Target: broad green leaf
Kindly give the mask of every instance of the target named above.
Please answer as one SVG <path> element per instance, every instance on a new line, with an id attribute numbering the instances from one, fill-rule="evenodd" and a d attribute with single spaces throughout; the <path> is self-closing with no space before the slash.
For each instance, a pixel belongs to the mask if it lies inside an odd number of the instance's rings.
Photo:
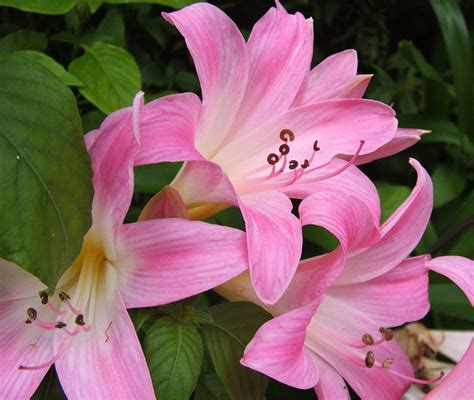
<path id="1" fill-rule="evenodd" d="M 430 221 L 422 237 L 415 250 L 415 254 L 423 254 L 428 253 L 431 248 L 436 242 L 438 239 L 438 235 L 436 230 L 434 224 Z"/>
<path id="2" fill-rule="evenodd" d="M 70 11 L 74 6 L 77 2 L 77 0 L 0 0 L 0 6 L 6 6 L 13 7 L 19 9 L 23 11 L 54 15 L 55 14 L 64 14 Z"/>
<path id="3" fill-rule="evenodd" d="M 84 235 L 90 226 L 92 193 L 90 162 L 84 144 L 79 115 L 73 93 L 49 71 L 41 65 L 19 55 L 12 54 L 0 60 L 0 108 L 1 112 L 0 139 L 0 158 L 2 165 L 0 180 L 0 190 L 2 197 L 0 204 L 0 257 L 11 261 L 36 275 L 50 288 L 54 288 L 58 279 L 79 253 Z"/>
<path id="4" fill-rule="evenodd" d="M 179 322 L 169 317 L 163 317 L 156 321 L 146 334 L 144 350 L 148 363 L 157 398 L 179 400 L 188 400 L 195 388 L 201 369 L 203 357 L 203 350 L 201 338 L 194 325 Z"/>
<path id="5" fill-rule="evenodd" d="M 339 241 L 328 231 L 324 228 L 313 225 L 308 225 L 303 227 L 303 238 L 313 244 L 317 245 L 325 251 L 331 251 L 339 245 Z"/>
<path id="6" fill-rule="evenodd" d="M 450 254 L 454 254 L 472 259 L 474 259 L 474 227 L 472 224 L 468 229 L 464 230 L 461 234 L 457 235 L 456 241 L 449 251 Z"/>
<path id="7" fill-rule="evenodd" d="M 92 110 L 82 115 L 82 119 L 83 131 L 85 133 L 87 133 L 92 130 L 99 128 L 101 124 L 106 117 L 106 115 L 101 112 L 97 110 Z"/>
<path id="8" fill-rule="evenodd" d="M 84 97 L 96 106 L 101 111 L 108 114 L 120 108 L 132 105 L 133 96 L 140 90 L 141 84 L 140 73 L 135 60 L 125 49 L 109 44 L 97 44 L 90 48 L 86 48 L 85 54 L 73 61 L 69 67 L 70 72 L 79 78 L 85 84 L 79 90 Z"/>
<path id="9" fill-rule="evenodd" d="M 202 373 L 197 384 L 196 390 L 194 396 L 194 400 L 231 400 L 223 384 L 215 372 L 211 370 L 211 372 Z"/>
<path id="10" fill-rule="evenodd" d="M 111 8 L 107 13 L 95 31 L 86 35 L 82 39 L 83 43 L 88 46 L 92 46 L 96 43 L 108 43 L 120 46 L 125 46 L 125 27 L 122 15 L 117 8 Z"/>
<path id="11" fill-rule="evenodd" d="M 467 27 L 458 3 L 456 0 L 429 0 L 437 17 L 448 53 L 453 72 L 459 116 L 459 120 L 462 131 L 467 134 L 474 135 L 474 105 L 473 64 L 470 39 Z"/>
<path id="12" fill-rule="evenodd" d="M 453 284 L 449 283 L 439 283 L 435 284 L 431 284 L 429 290 L 431 310 L 437 313 L 469 321 L 474 322 L 474 314 L 468 300 L 460 289 Z"/>
<path id="13" fill-rule="evenodd" d="M 438 165 L 435 169 L 432 176 L 434 188 L 434 207 L 437 208 L 442 206 L 459 196 L 463 191 L 466 184 L 466 180 L 463 174 L 457 170 L 444 165 Z"/>
<path id="14" fill-rule="evenodd" d="M 168 185 L 174 178 L 181 167 L 182 163 L 160 163 L 158 164 L 152 164 L 136 167 L 134 168 L 135 180 L 135 191 L 139 193 L 146 193 L 155 194 L 162 190 L 164 186 Z"/>
<path id="15" fill-rule="evenodd" d="M 242 230 L 245 230 L 245 223 L 239 208 L 235 207 L 229 207 L 219 212 L 213 216 L 207 219 L 208 222 L 214 223 L 235 228 Z"/>
<path id="16" fill-rule="evenodd" d="M 61 81 L 65 84 L 69 86 L 82 86 L 82 82 L 76 77 L 65 69 L 62 65 L 57 62 L 52 58 L 40 52 L 31 50 L 24 50 L 16 52 L 16 53 L 27 59 L 40 63 L 42 65 L 50 71 Z"/>
<path id="17" fill-rule="evenodd" d="M 245 367 L 240 364 L 244 349 L 259 327 L 269 319 L 270 315 L 258 307 L 250 303 L 242 302 L 234 302 L 220 304 L 211 308 L 210 312 L 215 324 L 205 324 L 201 326 L 203 338 L 213 363 L 216 372 L 224 385 L 230 398 L 234 400 L 242 400 L 263 399 L 267 384 L 268 378 L 261 374 Z"/>
<path id="18" fill-rule="evenodd" d="M 409 187 L 401 185 L 395 185 L 382 183 L 382 184 L 376 184 L 379 195 L 381 203 L 381 223 L 385 222 L 390 215 L 397 209 L 410 194 L 411 190 Z"/>
<path id="19" fill-rule="evenodd" d="M 25 29 L 26 30 L 20 30 L 10 34 L 0 39 L 0 54 L 4 54 L 20 50 L 36 50 L 41 52 L 45 50 L 47 46 L 47 39 L 45 34 L 38 32 Z"/>
<path id="20" fill-rule="evenodd" d="M 404 40 L 399 43 L 399 47 L 401 51 L 410 62 L 417 68 L 421 75 L 428 79 L 435 81 L 447 86 L 447 84 L 442 78 L 432 65 L 427 62 L 423 55 L 414 45 L 412 41 Z"/>
<path id="21" fill-rule="evenodd" d="M 90 8 L 91 13 L 95 13 L 99 7 L 103 4 L 103 1 L 101 0 L 88 0 L 89 10 Z"/>
<path id="22" fill-rule="evenodd" d="M 181 8 L 197 2 L 201 0 L 105 0 L 104 3 L 117 4 L 121 4 L 144 3 L 149 3 L 172 7 L 175 8 Z"/>

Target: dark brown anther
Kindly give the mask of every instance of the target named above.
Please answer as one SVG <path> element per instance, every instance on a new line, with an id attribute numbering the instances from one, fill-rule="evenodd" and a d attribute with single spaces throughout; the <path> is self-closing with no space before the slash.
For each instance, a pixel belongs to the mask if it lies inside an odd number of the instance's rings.
<path id="1" fill-rule="evenodd" d="M 37 316 L 37 311 L 33 308 L 28 308 L 27 310 L 27 314 L 28 320 L 32 321 L 36 320 Z"/>
<path id="2" fill-rule="evenodd" d="M 280 133 L 280 139 L 285 142 L 292 141 L 296 138 L 295 137 L 294 132 L 289 129 L 283 129 Z"/>
<path id="3" fill-rule="evenodd" d="M 70 297 L 67 293 L 63 292 L 60 292 L 58 295 L 59 299 L 64 302 L 67 302 L 70 298 Z"/>
<path id="4" fill-rule="evenodd" d="M 290 147 L 286 144 L 282 144 L 281 146 L 280 144 L 279 150 L 281 155 L 287 155 L 290 151 Z"/>
<path id="5" fill-rule="evenodd" d="M 383 368 L 387 369 L 393 364 L 394 360 L 391 356 L 390 358 L 387 358 L 383 360 L 382 365 Z"/>
<path id="6" fill-rule="evenodd" d="M 278 155 L 274 153 L 270 153 L 267 158 L 267 160 L 268 164 L 273 165 L 277 164 L 279 160 L 279 156 Z"/>
<path id="7" fill-rule="evenodd" d="M 77 315 L 75 319 L 75 323 L 80 326 L 84 326 L 85 324 L 84 318 L 83 314 L 78 314 L 80 315 Z"/>
<path id="8" fill-rule="evenodd" d="M 292 170 L 296 169 L 297 168 L 299 163 L 295 160 L 291 160 L 289 163 L 289 169 Z"/>
<path id="9" fill-rule="evenodd" d="M 392 340 L 394 336 L 393 330 L 389 329 L 390 328 L 385 328 L 381 327 L 379 330 L 385 340 L 388 341 Z"/>
<path id="10" fill-rule="evenodd" d="M 58 321 L 55 326 L 57 329 L 61 329 L 67 326 L 67 324 L 61 321 Z"/>
<path id="11" fill-rule="evenodd" d="M 316 152 L 320 150 L 320 148 L 318 146 L 318 140 L 315 140 L 315 141 L 313 145 L 313 150 Z"/>
<path id="12" fill-rule="evenodd" d="M 308 160 L 306 159 L 305 159 L 303 164 L 301 164 L 301 168 L 305 169 L 309 167 L 310 165 Z"/>
<path id="13" fill-rule="evenodd" d="M 33 322 L 29 319 L 28 319 L 24 321 L 26 325 L 27 324 L 31 324 Z"/>
<path id="14" fill-rule="evenodd" d="M 372 336 L 371 335 L 366 333 L 367 334 L 363 334 L 362 339 L 362 341 L 365 345 L 370 346 L 374 344 L 374 340 Z"/>
<path id="15" fill-rule="evenodd" d="M 365 364 L 367 368 L 371 368 L 374 366 L 375 362 L 375 354 L 371 351 L 369 351 L 366 356 L 365 359 Z"/>
<path id="16" fill-rule="evenodd" d="M 47 293 L 48 292 L 42 291 L 44 292 L 40 292 L 39 297 L 40 295 L 41 303 L 44 305 L 46 305 L 48 302 L 49 297 Z"/>

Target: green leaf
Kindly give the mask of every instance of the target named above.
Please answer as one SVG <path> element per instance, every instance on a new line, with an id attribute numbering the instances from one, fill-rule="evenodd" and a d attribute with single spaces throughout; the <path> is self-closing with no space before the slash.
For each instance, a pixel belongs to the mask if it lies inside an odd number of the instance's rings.
<path id="1" fill-rule="evenodd" d="M 429 0 L 432 6 L 438 19 L 444 40 L 448 53 L 453 72 L 459 116 L 459 120 L 461 128 L 464 132 L 474 136 L 474 105 L 473 64 L 470 39 L 468 30 L 458 3 L 456 0 Z"/>
<path id="2" fill-rule="evenodd" d="M 16 54 L 19 54 L 23 57 L 32 61 L 38 62 L 46 68 L 51 72 L 61 81 L 65 84 L 69 86 L 83 86 L 82 82 L 76 77 L 65 69 L 62 65 L 57 62 L 52 58 L 40 52 L 31 50 L 25 50 L 16 52 Z"/>
<path id="3" fill-rule="evenodd" d="M 220 304 L 211 308 L 210 312 L 215 324 L 203 324 L 201 328 L 203 338 L 213 363 L 215 370 L 225 387 L 231 399 L 236 400 L 241 400 L 263 399 L 268 381 L 267 377 L 240 364 L 244 349 L 260 326 L 270 319 L 270 315 L 258 307 L 250 303 L 242 302 L 234 302 Z"/>
<path id="4" fill-rule="evenodd" d="M 179 400 L 188 400 L 196 386 L 202 366 L 203 354 L 202 341 L 194 325 L 181 323 L 169 317 L 163 317 L 156 321 L 147 333 L 144 348 L 157 398 Z"/>
<path id="5" fill-rule="evenodd" d="M 449 283 L 441 283 L 437 284 L 431 284 L 429 290 L 431 310 L 437 313 L 469 321 L 474 322 L 474 314 L 468 300 L 460 289 L 453 284 Z"/>
<path id="6" fill-rule="evenodd" d="M 46 49 L 47 45 L 47 39 L 45 34 L 38 32 L 24 29 L 26 30 L 20 30 L 10 34 L 4 37 L 0 40 L 0 54 L 4 54 L 12 52 L 19 50 L 36 50 L 42 52 Z"/>
<path id="7" fill-rule="evenodd" d="M 182 163 L 178 162 L 174 163 L 166 163 L 152 164 L 136 167 L 134 168 L 135 180 L 135 191 L 139 193 L 144 193 L 155 194 L 162 190 L 164 186 L 168 185 L 174 178 L 181 167 Z"/>
<path id="8" fill-rule="evenodd" d="M 113 4 L 121 4 L 144 3 L 149 3 L 162 5 L 171 7 L 176 8 L 181 8 L 197 2 L 201 0 L 106 0 L 103 2 Z"/>
<path id="9" fill-rule="evenodd" d="M 33 12 L 44 14 L 49 14 L 53 15 L 58 14 L 64 14 L 68 12 L 73 8 L 77 1 L 75 0 L 0 0 L 0 6 L 7 6 L 16 8 L 22 10 L 22 11 Z"/>
<path id="10" fill-rule="evenodd" d="M 450 254 L 454 254 L 466 257 L 470 259 L 474 259 L 474 226 L 470 227 L 457 236 L 456 241 L 449 251 Z"/>
<path id="11" fill-rule="evenodd" d="M 382 183 L 382 184 L 376 184 L 379 195 L 381 203 L 381 223 L 385 222 L 388 217 L 396 210 L 411 193 L 411 189 L 407 186 Z"/>
<path id="12" fill-rule="evenodd" d="M 12 54 L 0 60 L 0 108 L 2 115 L 0 129 L 0 157 L 2 164 L 0 179 L 0 190 L 2 197 L 0 204 L 0 257 L 11 261 L 36 275 L 50 288 L 54 288 L 58 279 L 79 253 L 83 238 L 91 223 L 92 192 L 90 162 L 84 145 L 79 114 L 72 92 L 42 65 L 16 54 Z"/>
<path id="13" fill-rule="evenodd" d="M 83 43 L 88 46 L 92 46 L 96 43 L 108 43 L 120 46 L 125 46 L 125 27 L 122 15 L 117 8 L 111 8 L 107 13 L 99 25 L 95 32 L 85 35 L 82 38 Z"/>
<path id="14" fill-rule="evenodd" d="M 428 79 L 435 81 L 444 85 L 448 86 L 446 83 L 435 69 L 435 68 L 428 63 L 421 52 L 415 47 L 412 41 L 404 40 L 399 43 L 400 50 L 409 61 L 413 65 L 417 68 L 421 75 Z"/>
<path id="15" fill-rule="evenodd" d="M 91 13 L 95 13 L 99 7 L 103 4 L 103 1 L 101 0 L 88 0 L 89 10 L 90 8 Z"/>
<path id="16" fill-rule="evenodd" d="M 432 176 L 434 188 L 434 207 L 436 208 L 440 207 L 454 199 L 462 193 L 466 184 L 466 179 L 462 173 L 445 165 L 438 165 L 435 169 Z"/>
<path id="17" fill-rule="evenodd" d="M 140 90 L 141 82 L 139 69 L 133 57 L 125 49 L 109 44 L 97 44 L 90 48 L 86 48 L 85 54 L 72 62 L 69 67 L 70 72 L 79 78 L 85 84 L 79 90 L 84 97 L 96 106 L 101 111 L 108 114 L 120 108 L 132 105 L 133 96 Z"/>
<path id="18" fill-rule="evenodd" d="M 230 400 L 226 390 L 223 384 L 215 372 L 212 371 L 201 374 L 196 389 L 194 396 L 194 400 Z"/>
<path id="19" fill-rule="evenodd" d="M 323 250 L 328 252 L 333 250 L 339 245 L 339 241 L 327 230 L 321 227 L 313 225 L 307 225 L 303 227 L 303 235 L 304 239 L 315 245 L 319 246 Z"/>

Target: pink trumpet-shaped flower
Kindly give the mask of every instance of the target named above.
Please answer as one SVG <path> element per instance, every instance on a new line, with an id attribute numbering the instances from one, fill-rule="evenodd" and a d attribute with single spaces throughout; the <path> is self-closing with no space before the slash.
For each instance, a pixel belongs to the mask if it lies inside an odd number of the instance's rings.
<path id="1" fill-rule="evenodd" d="M 341 54 L 310 72 L 313 47 L 313 20 L 307 20 L 300 13 L 288 14 L 278 2 L 277 8 L 271 8 L 254 26 L 246 43 L 235 24 L 219 9 L 209 4 L 199 3 L 163 16 L 182 33 L 195 64 L 202 90 L 202 101 L 192 93 L 169 96 L 155 101 L 144 107 L 141 132 L 143 145 L 136 164 L 143 164 L 170 161 L 187 161 L 171 186 L 180 193 L 195 220 L 228 205 L 239 206 L 246 224 L 251 279 L 258 296 L 266 305 L 275 303 L 287 287 L 296 269 L 301 254 L 302 240 L 300 221 L 291 213 L 292 205 L 288 197 L 303 197 L 309 193 L 324 190 L 330 179 L 344 171 L 351 191 L 355 195 L 362 190 L 351 183 L 350 174 L 358 175 L 358 171 L 351 167 L 359 156 L 371 155 L 392 141 L 397 133 L 397 120 L 391 107 L 376 101 L 360 99 L 370 77 L 356 75 L 357 60 L 354 52 Z M 327 96 L 314 94 L 320 89 L 327 91 Z M 334 157 L 349 157 L 349 163 Z"/>
<path id="2" fill-rule="evenodd" d="M 380 228 L 374 224 L 371 213 L 364 202 L 337 190 L 314 194 L 303 200 L 299 209 L 303 224 L 317 224 L 332 232 L 340 242 L 340 246 L 330 253 L 301 262 L 290 286 L 278 303 L 267 307 L 258 300 L 245 273 L 218 288 L 218 292 L 229 299 L 252 301 L 266 308 L 276 317 L 262 326 L 245 350 L 242 364 L 266 374 L 286 384 L 299 388 L 315 388 L 319 399 L 338 399 L 349 398 L 344 380 L 364 399 L 399 399 L 411 382 L 416 382 L 409 360 L 397 342 L 392 340 L 393 332 L 388 328 L 422 318 L 429 310 L 428 289 L 428 270 L 433 269 L 451 278 L 461 287 L 472 302 L 472 288 L 474 269 L 473 261 L 460 257 L 440 257 L 432 260 L 429 255 L 407 258 L 421 238 L 430 217 L 432 206 L 432 184 L 428 175 L 416 160 L 411 160 L 418 174 L 417 184 L 408 198 Z"/>
<path id="3" fill-rule="evenodd" d="M 92 208 L 92 226 L 85 236 L 81 253 L 60 279 L 56 287 L 54 296 L 49 297 L 46 288 L 37 278 L 10 262 L 0 259 L 0 374 L 1 380 L 0 399 L 25 399 L 30 398 L 53 362 L 65 392 L 69 399 L 154 399 L 154 392 L 144 356 L 126 308 L 154 306 L 181 299 L 208 289 L 234 276 L 247 268 L 247 252 L 244 232 L 187 220 L 169 219 L 123 224 L 133 193 L 133 164 L 139 148 L 138 136 L 140 107 L 143 95 L 139 94 L 135 99 L 133 108 L 124 109 L 111 114 L 99 129 L 88 134 L 85 139 L 92 162 L 95 193 Z"/>

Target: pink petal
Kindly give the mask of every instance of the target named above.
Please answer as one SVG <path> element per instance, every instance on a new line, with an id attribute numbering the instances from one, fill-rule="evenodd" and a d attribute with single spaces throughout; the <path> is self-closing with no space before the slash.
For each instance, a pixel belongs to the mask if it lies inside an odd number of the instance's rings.
<path id="1" fill-rule="evenodd" d="M 21 268 L 15 264 L 6 260 L 0 258 L 0 301 L 21 299 L 29 297 L 38 296 L 39 292 L 48 288 L 41 282 L 41 281 L 32 274 Z"/>
<path id="2" fill-rule="evenodd" d="M 185 298 L 212 288 L 232 278 L 248 268 L 248 258 L 245 234 L 239 230 L 200 222 L 168 218 L 169 219 L 146 221 L 124 225 L 121 234 L 121 242 L 117 264 L 122 295 L 127 308 L 154 306 L 167 303 Z"/>
<path id="3" fill-rule="evenodd" d="M 410 321 L 418 320 L 424 317 L 429 309 L 428 286 L 428 275 L 426 269 L 427 261 L 425 255 L 405 260 L 390 271 L 374 279 L 357 284 L 347 285 L 333 285 L 326 292 L 328 296 L 334 297 L 352 307 L 356 307 L 357 311 L 368 315 L 380 326 L 387 327 L 398 326 Z M 351 311 L 352 315 L 356 315 L 356 311 Z"/>
<path id="4" fill-rule="evenodd" d="M 473 368 L 474 362 L 474 340 L 472 340 L 468 349 L 459 363 L 454 368 L 447 377 L 442 380 L 440 384 L 425 397 L 426 400 L 466 399 L 472 398 L 472 394 L 474 393 Z"/>
<path id="5" fill-rule="evenodd" d="M 258 296 L 266 304 L 273 304 L 279 299 L 289 284 L 296 270 L 302 249 L 302 237 L 300 221 L 291 213 L 292 203 L 284 194 L 274 191 L 266 191 L 255 195 L 242 197 L 240 203 L 240 208 L 246 224 L 248 250 L 249 254 L 249 266 L 253 285 Z"/>
<path id="6" fill-rule="evenodd" d="M 354 77 L 357 73 L 357 67 L 358 63 L 356 50 L 348 49 L 330 56 L 325 59 L 314 68 L 311 72 L 309 80 L 309 85 L 312 86 L 321 84 L 328 81 L 332 81 L 340 79 Z"/>
<path id="7" fill-rule="evenodd" d="M 139 93 L 135 98 L 133 108 L 123 109 L 113 113 L 106 118 L 99 129 L 99 134 L 95 130 L 88 140 L 90 133 L 86 137 L 86 143 L 92 162 L 93 174 L 94 196 L 92 210 L 94 228 L 100 236 L 107 238 L 106 248 L 113 252 L 113 239 L 124 219 L 130 204 L 133 192 L 133 166 L 139 147 L 138 116 L 143 98 L 143 93 Z"/>
<path id="8" fill-rule="evenodd" d="M 56 369 L 63 388 L 69 399 L 130 399 L 134 398 L 151 399 L 155 398 L 151 380 L 143 353 L 132 323 L 121 299 L 117 296 L 115 315 L 107 332 L 108 340 L 104 340 L 105 332 L 81 334 L 76 337 L 74 343 L 56 363 Z"/>
<path id="9" fill-rule="evenodd" d="M 368 207 L 371 212 L 374 224 L 378 225 L 380 220 L 380 200 L 375 186 L 369 178 L 356 167 L 351 166 L 340 174 L 327 180 L 319 181 L 317 180 L 319 176 L 324 175 L 332 171 L 342 168 L 346 163 L 345 161 L 335 158 L 329 164 L 314 171 L 308 171 L 295 183 L 289 187 L 284 189 L 285 193 L 293 198 L 303 199 L 313 193 L 339 191 L 344 192 L 346 196 L 351 196 L 357 198 Z"/>
<path id="10" fill-rule="evenodd" d="M 306 328 L 315 312 L 316 305 L 310 305 L 285 314 L 275 318 L 262 325 L 246 348 L 240 364 L 263 373 L 285 384 L 301 389 L 307 389 L 315 386 L 319 378 L 319 372 L 314 362 L 304 349 L 304 344 L 306 333 Z"/>
<path id="11" fill-rule="evenodd" d="M 172 13 L 163 13 L 164 18 L 177 27 L 185 39 L 188 48 L 193 58 L 201 86 L 203 101 L 199 127 L 197 133 L 197 148 L 207 157 L 212 155 L 219 147 L 225 138 L 233 122 L 241 103 L 248 82 L 249 58 L 245 42 L 238 28 L 228 16 L 216 7 L 205 3 L 195 4 Z"/>
<path id="12" fill-rule="evenodd" d="M 138 219 L 140 221 L 155 219 L 174 218 L 178 218 L 189 219 L 187 208 L 178 191 L 167 185 L 158 193 L 153 196 L 144 207 Z"/>
<path id="13" fill-rule="evenodd" d="M 372 76 L 373 75 L 356 75 L 352 76 L 331 80 L 325 80 L 307 88 L 304 92 L 299 95 L 297 101 L 293 106 L 302 106 L 326 100 L 349 98 L 361 98 L 365 92 Z"/>
<path id="14" fill-rule="evenodd" d="M 194 141 L 201 109 L 200 99 L 194 93 L 185 93 L 162 97 L 145 105 L 140 114 L 140 134 L 141 148 L 134 164 L 139 165 L 163 162 L 168 162 L 188 160 L 199 160 L 203 158 L 195 148 Z"/>
<path id="15" fill-rule="evenodd" d="M 361 156 L 357 158 L 356 163 L 358 165 L 367 163 L 377 159 L 384 158 L 398 153 L 416 144 L 421 138 L 423 134 L 429 133 L 430 132 L 425 130 L 419 129 L 408 129 L 398 128 L 396 134 L 392 140 L 383 146 L 372 153 Z"/>
<path id="16" fill-rule="evenodd" d="M 445 256 L 443 257 L 438 257 L 431 260 L 428 264 L 428 268 L 449 278 L 463 291 L 468 298 L 472 306 L 474 306 L 474 261 L 463 257 L 455 256 Z"/>
<path id="17" fill-rule="evenodd" d="M 338 284 L 342 284 L 362 282 L 383 274 L 393 268 L 409 255 L 416 246 L 424 233 L 430 217 L 432 208 L 432 185 L 431 180 L 425 169 L 415 160 L 411 158 L 410 162 L 417 171 L 418 177 L 416 185 L 409 196 L 381 227 L 381 233 L 382 239 L 376 244 L 356 253 L 349 258 L 343 271 L 337 280 Z"/>
<path id="18" fill-rule="evenodd" d="M 248 86 L 233 128 L 240 131 L 249 131 L 265 123 L 270 119 L 288 110 L 310 66 L 313 49 L 313 37 L 312 22 L 307 21 L 301 13 L 293 15 L 276 8 L 271 8 L 254 26 L 248 40 L 248 47 L 250 62 L 250 70 Z"/>
<path id="19" fill-rule="evenodd" d="M 31 298 L 0 302 L 0 349 L 1 358 L 0 367 L 1 384 L 0 389 L 0 399 L 26 399 L 31 397 L 48 371 L 48 368 L 33 370 L 20 370 L 19 365 L 32 366 L 40 365 L 52 359 L 53 348 L 52 343 L 53 335 L 52 331 L 46 331 L 33 324 L 25 324 L 26 310 L 30 307 L 36 307 L 40 300 L 36 296 Z"/>
<path id="20" fill-rule="evenodd" d="M 340 375 L 334 368 L 315 353 L 311 352 L 311 355 L 319 369 L 320 374 L 320 378 L 315 388 L 318 400 L 332 400 L 337 399 L 339 400 L 350 399 L 350 395 L 346 384 Z"/>
<path id="21" fill-rule="evenodd" d="M 341 99 L 325 101 L 293 109 L 281 115 L 276 116 L 273 120 L 251 131 L 239 133 L 239 138 L 227 146 L 214 157 L 215 162 L 230 166 L 236 170 L 243 171 L 251 170 L 267 163 L 267 154 L 277 151 L 281 142 L 279 136 L 282 129 L 291 129 L 295 135 L 295 140 L 290 143 L 290 149 L 291 158 L 302 162 L 306 158 L 312 158 L 314 141 L 318 139 L 318 145 L 320 149 L 316 154 L 311 166 L 307 171 L 327 163 L 338 154 L 354 154 L 361 145 L 361 141 L 365 141 L 360 154 L 366 154 L 374 151 L 392 139 L 396 131 L 397 123 L 393 109 L 384 104 L 372 100 L 358 99 Z"/>

